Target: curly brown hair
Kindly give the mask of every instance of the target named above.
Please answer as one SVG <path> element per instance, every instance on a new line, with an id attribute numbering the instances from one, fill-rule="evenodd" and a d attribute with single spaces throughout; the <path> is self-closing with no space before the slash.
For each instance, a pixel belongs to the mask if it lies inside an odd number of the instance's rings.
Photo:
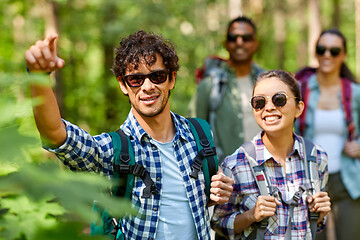
<path id="1" fill-rule="evenodd" d="M 170 77 L 172 72 L 176 72 L 179 70 L 178 57 L 175 50 L 174 44 L 170 41 L 164 39 L 161 35 L 157 35 L 153 33 L 148 33 L 141 30 L 129 35 L 126 39 L 125 37 L 121 39 L 119 47 L 115 49 L 115 57 L 113 66 L 112 70 L 116 77 L 124 76 L 126 71 L 130 71 L 138 69 L 140 61 L 145 61 L 148 66 L 152 66 L 157 61 L 156 54 L 158 54 L 163 58 L 163 62 L 166 68 L 170 70 Z"/>

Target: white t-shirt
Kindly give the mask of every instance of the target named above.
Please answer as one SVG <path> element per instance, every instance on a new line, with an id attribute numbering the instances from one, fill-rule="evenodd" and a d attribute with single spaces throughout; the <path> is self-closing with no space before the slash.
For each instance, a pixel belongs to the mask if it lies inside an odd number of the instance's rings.
<path id="1" fill-rule="evenodd" d="M 243 125 L 244 137 L 245 141 L 249 141 L 250 140 L 261 131 L 261 129 L 257 124 L 255 119 L 253 115 L 253 111 L 252 107 L 250 103 L 250 99 L 252 98 L 253 84 L 251 80 L 250 75 L 249 75 L 242 77 L 238 77 L 237 79 L 241 102 L 243 118 Z"/>
<path id="2" fill-rule="evenodd" d="M 198 240 L 195 224 L 190 207 L 189 200 L 187 196 L 184 181 L 181 175 L 177 159 L 175 157 L 173 142 L 165 143 L 161 143 L 154 140 L 155 145 L 160 149 L 160 156 L 163 172 L 163 176 L 160 208 L 159 213 L 159 220 L 155 240 L 180 240 L 185 239 L 194 240 Z"/>
<path id="3" fill-rule="evenodd" d="M 314 143 L 318 144 L 327 152 L 328 156 L 328 173 L 334 173 L 339 172 L 341 167 L 341 154 L 344 147 L 345 141 L 343 137 L 347 129 L 344 119 L 345 119 L 344 112 L 339 108 L 334 110 L 330 110 L 316 109 L 315 113 L 314 122 Z"/>

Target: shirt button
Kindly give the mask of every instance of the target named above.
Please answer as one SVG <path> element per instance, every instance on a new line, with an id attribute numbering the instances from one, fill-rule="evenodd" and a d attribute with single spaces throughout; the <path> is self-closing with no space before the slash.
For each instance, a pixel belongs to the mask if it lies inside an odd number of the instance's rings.
<path id="1" fill-rule="evenodd" d="M 240 120 L 241 119 L 243 118 L 243 114 L 242 113 L 238 113 L 237 116 Z"/>
<path id="2" fill-rule="evenodd" d="M 157 147 L 153 145 L 152 148 L 152 150 L 156 150 L 157 148 Z"/>
<path id="3" fill-rule="evenodd" d="M 161 178 L 159 177 L 157 177 L 157 181 L 160 181 Z"/>
<path id="4" fill-rule="evenodd" d="M 153 209 L 153 211 L 157 211 L 158 210 L 155 206 Z"/>
<path id="5" fill-rule="evenodd" d="M 240 133 L 237 135 L 241 138 L 244 138 L 244 133 L 240 132 L 242 133 Z"/>

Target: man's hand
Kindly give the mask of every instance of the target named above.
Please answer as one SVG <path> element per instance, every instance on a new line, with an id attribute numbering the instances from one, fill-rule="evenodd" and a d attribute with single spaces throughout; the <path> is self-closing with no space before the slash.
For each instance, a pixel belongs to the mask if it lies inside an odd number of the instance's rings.
<path id="1" fill-rule="evenodd" d="M 330 197 L 329 197 L 327 192 L 317 192 L 306 200 L 310 203 L 309 208 L 310 212 L 319 212 L 320 214 L 318 222 L 321 222 L 326 215 L 331 211 L 331 206 Z"/>
<path id="2" fill-rule="evenodd" d="M 211 179 L 210 198 L 215 204 L 219 204 L 221 205 L 227 203 L 232 193 L 233 189 L 233 184 L 234 182 L 232 178 L 225 176 L 221 168 L 220 167 L 216 175 L 213 175 Z"/>
<path id="3" fill-rule="evenodd" d="M 56 34 L 50 34 L 43 40 L 39 40 L 26 51 L 25 54 L 26 65 L 29 71 L 34 72 L 51 72 L 63 68 L 65 65 L 65 61 L 57 56 L 55 41 L 59 36 Z"/>

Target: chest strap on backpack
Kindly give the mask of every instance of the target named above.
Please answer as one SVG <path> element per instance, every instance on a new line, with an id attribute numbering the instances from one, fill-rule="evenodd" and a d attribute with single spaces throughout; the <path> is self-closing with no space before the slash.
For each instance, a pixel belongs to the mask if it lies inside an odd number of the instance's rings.
<path id="1" fill-rule="evenodd" d="M 145 185 L 145 188 L 143 189 L 142 198 L 149 198 L 153 194 L 159 194 L 160 190 L 159 189 L 151 178 L 147 170 L 141 165 L 137 163 L 133 165 L 129 164 L 130 159 L 129 150 L 129 146 L 127 137 L 123 131 L 120 129 L 115 132 L 120 136 L 121 142 L 121 147 L 119 157 L 120 164 L 113 163 L 113 169 L 120 175 L 133 174 L 133 175 L 141 178 Z M 120 187 L 117 192 L 122 191 Z M 120 197 L 121 195 L 116 194 Z"/>
<path id="2" fill-rule="evenodd" d="M 215 165 L 214 156 L 216 156 L 216 151 L 215 147 L 211 147 L 210 141 L 208 139 L 205 133 L 197 120 L 191 118 L 187 118 L 191 123 L 195 129 L 199 138 L 199 141 L 202 149 L 197 149 L 199 150 L 196 156 L 193 161 L 192 170 L 191 174 L 190 172 L 190 177 L 197 179 L 198 177 L 198 173 L 201 169 L 204 163 L 203 160 L 204 158 L 211 159 L 210 161 L 207 161 L 210 176 L 216 174 L 217 170 Z"/>
<path id="3" fill-rule="evenodd" d="M 151 178 L 150 175 L 146 169 L 141 165 L 137 163 L 134 165 L 118 164 L 114 164 L 113 166 L 115 171 L 119 173 L 126 174 L 134 174 L 134 176 L 140 177 L 144 183 L 145 184 L 145 188 L 143 189 L 142 198 L 149 198 L 152 194 L 157 195 L 155 194 L 159 194 L 160 190 L 159 189 Z"/>

